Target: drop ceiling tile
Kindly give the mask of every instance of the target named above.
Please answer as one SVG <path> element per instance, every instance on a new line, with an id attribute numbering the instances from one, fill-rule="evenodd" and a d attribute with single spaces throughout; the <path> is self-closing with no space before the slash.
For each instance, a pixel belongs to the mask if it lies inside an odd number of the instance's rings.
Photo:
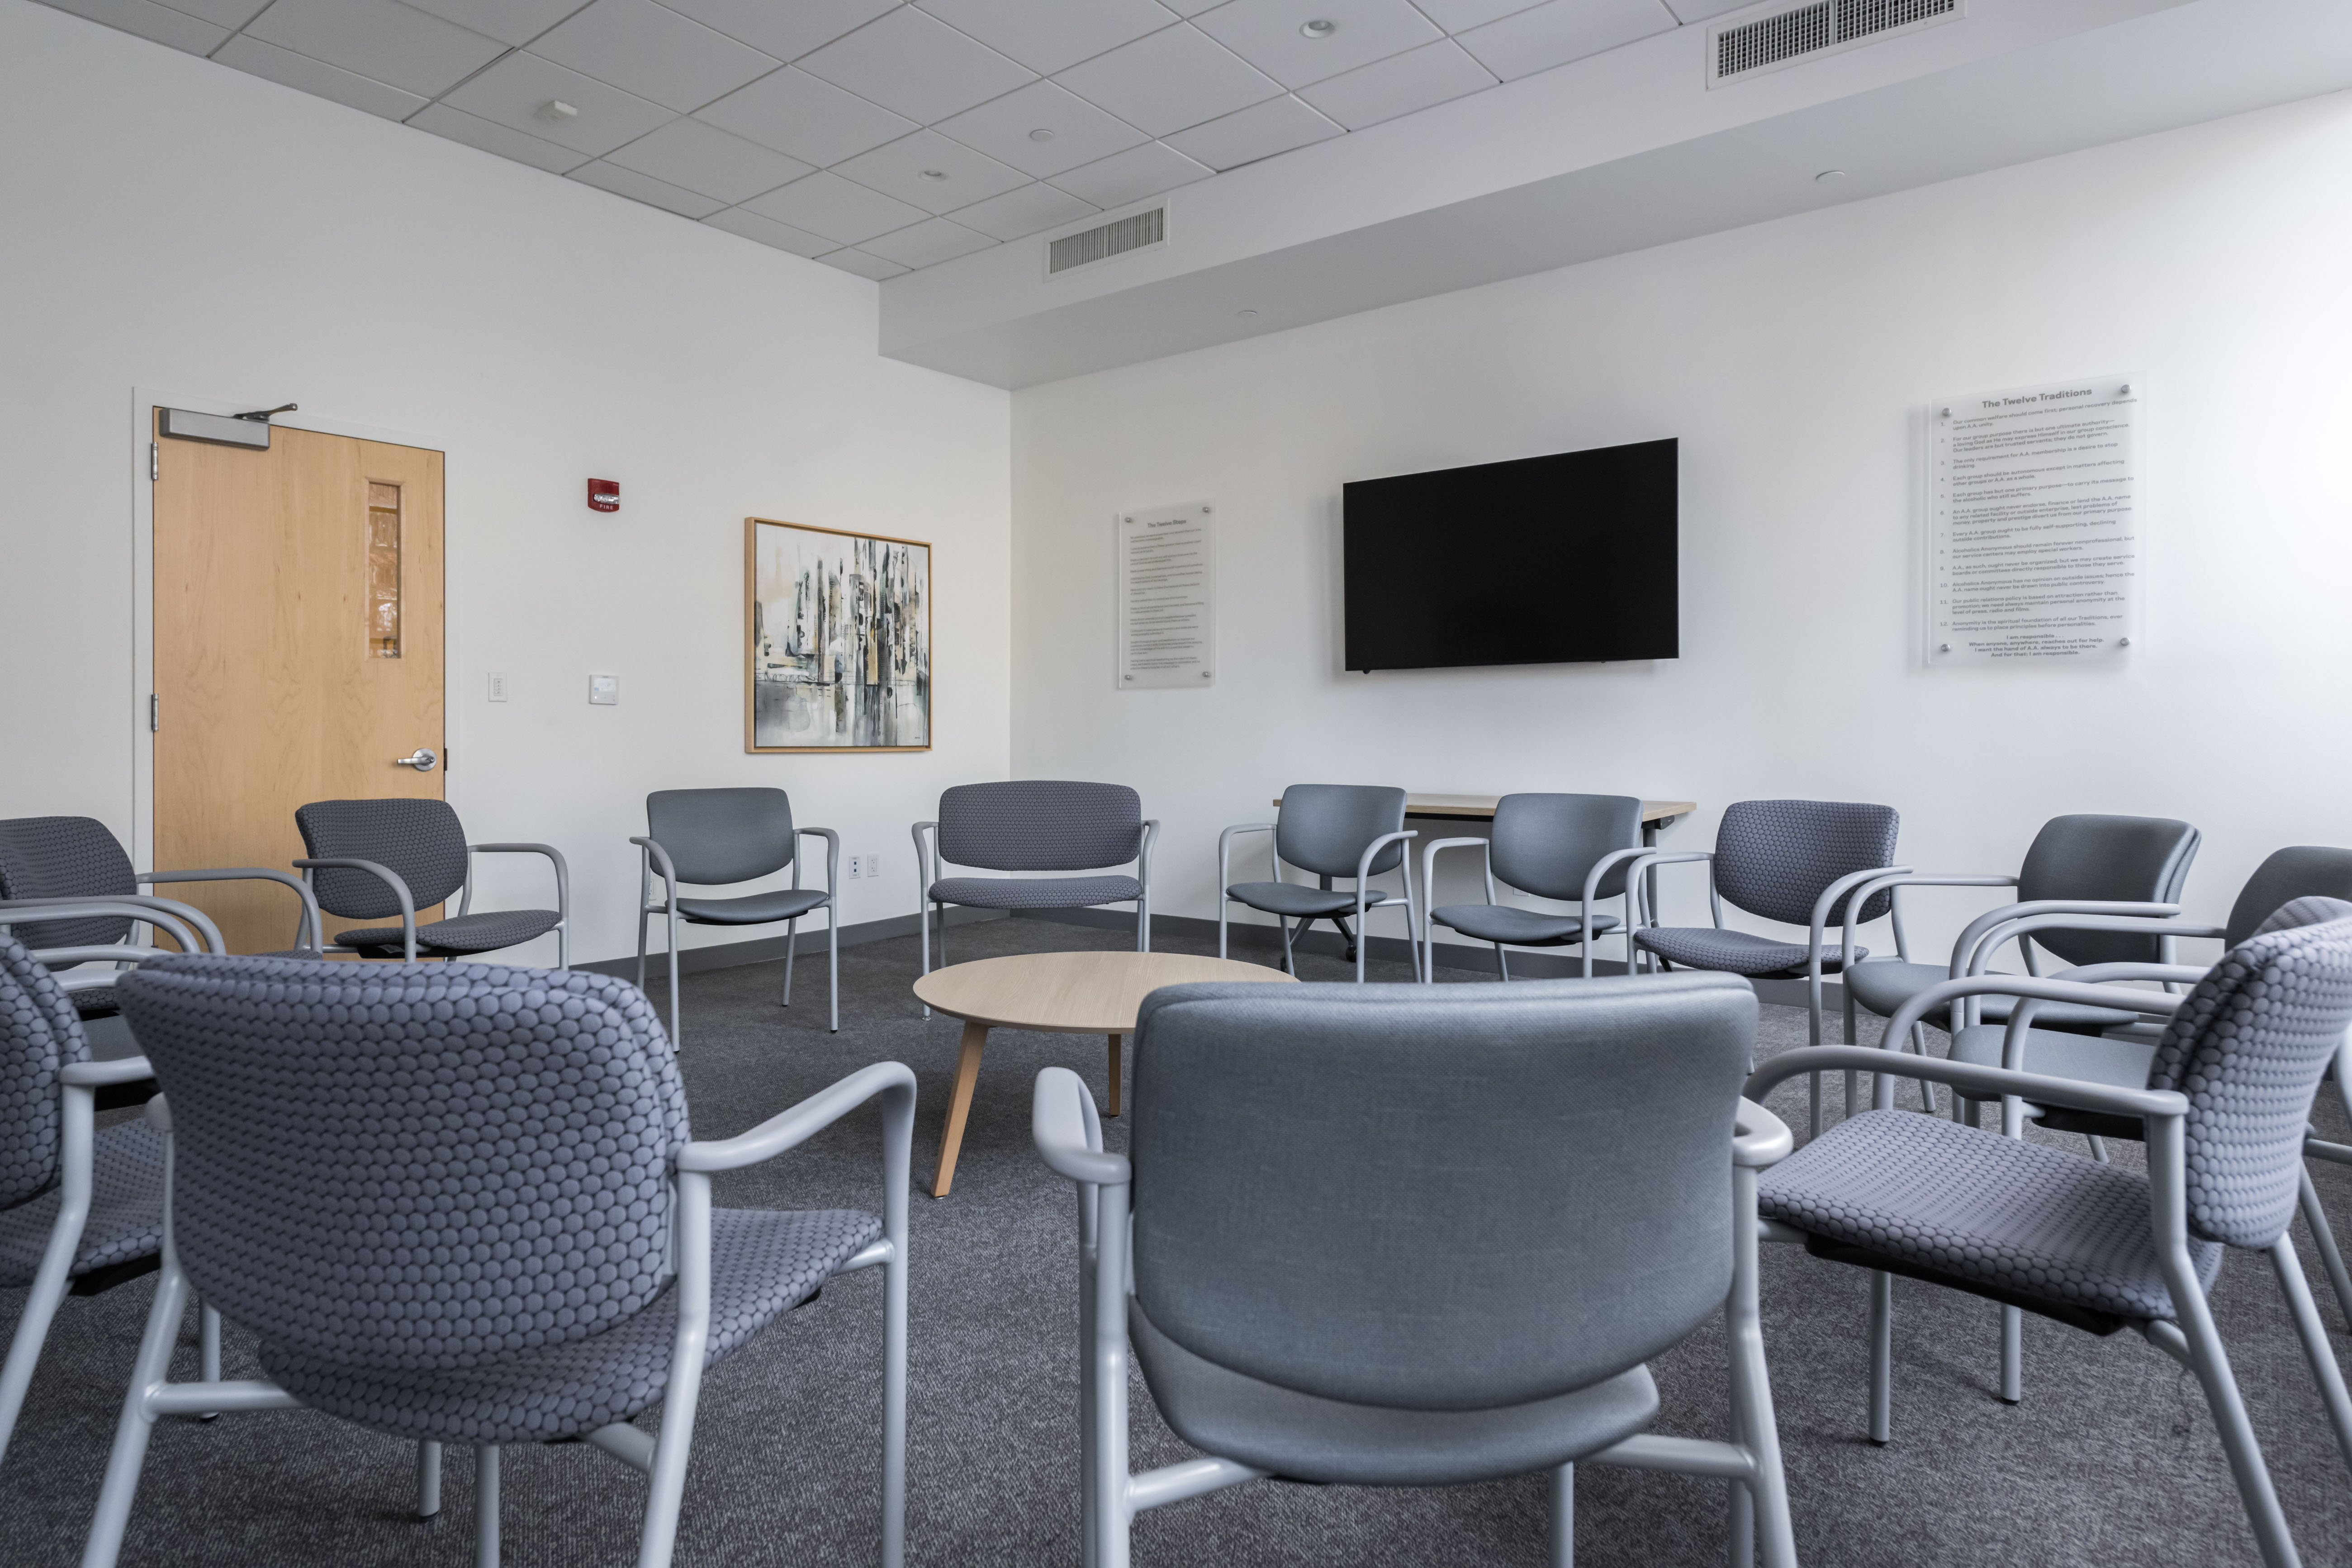
<path id="1" fill-rule="evenodd" d="M 1280 86 L 1192 26 L 1178 25 L 1064 71 L 1055 79 L 1066 89 L 1153 136 L 1166 135 L 1280 94 Z"/>
<path id="2" fill-rule="evenodd" d="M 1015 240 L 1091 216 L 1098 210 L 1090 204 L 1044 183 L 1035 183 L 952 213 L 954 221 L 1001 241 Z"/>
<path id="3" fill-rule="evenodd" d="M 697 220 L 719 210 L 724 204 L 632 170 L 597 160 L 583 165 L 567 177 Z"/>
<path id="4" fill-rule="evenodd" d="M 922 131 L 834 165 L 834 172 L 936 215 L 1003 193 L 1028 182 L 1023 174 L 932 131 Z"/>
<path id="5" fill-rule="evenodd" d="M 1356 130 L 1495 86 L 1497 79 L 1454 41 L 1444 39 L 1301 89 L 1297 96 L 1347 129 Z"/>
<path id="6" fill-rule="evenodd" d="M 1295 89 L 1439 39 L 1444 33 L 1406 0 L 1233 0 L 1194 18 L 1193 25 L 1284 85 Z M 1312 38 L 1300 31 L 1306 23 L 1318 20 L 1337 24 L 1328 35 Z"/>
<path id="7" fill-rule="evenodd" d="M 445 101 L 457 108 L 530 135 L 594 155 L 606 153 L 674 118 L 666 109 L 525 51 L 508 56 L 446 95 Z M 541 112 L 553 100 L 568 104 L 579 111 L 572 118 L 551 118 Z"/>
<path id="8" fill-rule="evenodd" d="M 1162 0 L 1163 3 L 1181 16 L 1188 17 L 1213 8 L 1223 0 Z"/>
<path id="9" fill-rule="evenodd" d="M 1345 133 L 1342 128 L 1295 97 L 1286 95 L 1168 138 L 1167 143 L 1180 153 L 1215 170 L 1223 171 Z"/>
<path id="10" fill-rule="evenodd" d="M 674 0 L 670 7 L 777 58 L 793 59 L 839 37 L 894 8 L 899 0 Z"/>
<path id="11" fill-rule="evenodd" d="M 49 0 L 56 7 L 112 27 L 193 54 L 208 54 L 230 35 L 226 28 L 146 0 Z"/>
<path id="12" fill-rule="evenodd" d="M 775 69 L 781 62 L 649 0 L 598 0 L 533 43 L 530 52 L 680 112 L 689 112 Z"/>
<path id="13" fill-rule="evenodd" d="M 439 94 L 506 51 L 499 42 L 394 0 L 278 0 L 247 28 L 247 35 L 297 53 L 428 98 Z"/>
<path id="14" fill-rule="evenodd" d="M 1050 184 L 1105 209 L 1115 208 L 1208 176 L 1213 172 L 1161 142 L 1150 142 L 1055 177 Z"/>
<path id="15" fill-rule="evenodd" d="M 427 106 L 406 121 L 409 125 L 480 150 L 557 174 L 566 173 L 587 161 L 584 153 L 452 108 L 443 102 Z"/>
<path id="16" fill-rule="evenodd" d="M 1666 0 L 1680 21 L 1686 23 L 1711 19 L 1753 5 L 1756 0 Z"/>
<path id="17" fill-rule="evenodd" d="M 1449 34 L 1458 34 L 1468 29 L 1529 8 L 1540 0 L 1413 0 L 1420 9 Z M 1753 4 L 1756 0 L 1738 0 L 1741 4 Z"/>
<path id="18" fill-rule="evenodd" d="M 696 118 L 814 165 L 826 166 L 919 129 L 916 123 L 795 68 L 780 69 L 697 112 Z"/>
<path id="19" fill-rule="evenodd" d="M 233 37 L 211 58 L 237 69 L 390 120 L 402 120 L 425 105 L 427 100 L 243 35 Z"/>
<path id="20" fill-rule="evenodd" d="M 1143 133 L 1051 81 L 1038 81 L 938 124 L 937 130 L 1005 163 L 1042 179 L 1147 141 Z"/>
<path id="21" fill-rule="evenodd" d="M 257 15 L 268 0 L 176 0 L 171 8 L 232 31 L 238 29 Z"/>
<path id="22" fill-rule="evenodd" d="M 845 248 L 831 252 L 815 258 L 824 264 L 878 281 L 911 270 L 904 266 L 854 249 Z"/>
<path id="23" fill-rule="evenodd" d="M 588 0 L 413 0 L 416 8 L 519 47 L 582 8 Z"/>
<path id="24" fill-rule="evenodd" d="M 927 215 L 920 209 L 828 172 L 819 172 L 745 204 L 752 212 L 831 238 L 837 244 L 852 245 L 921 220 Z"/>
<path id="25" fill-rule="evenodd" d="M 860 249 L 912 268 L 929 266 L 995 245 L 995 240 L 937 216 L 917 225 L 864 242 Z"/>
<path id="26" fill-rule="evenodd" d="M 1174 23 L 1179 17 L 1157 0 L 917 0 L 922 8 L 1034 71 L 1049 74 Z"/>
<path id="27" fill-rule="evenodd" d="M 1505 82 L 1612 49 L 1678 26 L 1661 0 L 1548 0 L 1548 3 L 1461 35 L 1459 42 Z"/>
<path id="28" fill-rule="evenodd" d="M 722 211 L 703 220 L 708 226 L 717 227 L 777 249 L 809 258 L 837 249 L 837 242 L 760 216 L 738 206 Z"/>
<path id="29" fill-rule="evenodd" d="M 1010 90 L 1033 79 L 1033 72 L 922 11 L 906 5 L 802 58 L 800 68 L 926 125 Z"/>
<path id="30" fill-rule="evenodd" d="M 608 162 L 730 204 L 740 202 L 814 172 L 810 165 L 690 118 L 679 118 L 606 156 Z"/>

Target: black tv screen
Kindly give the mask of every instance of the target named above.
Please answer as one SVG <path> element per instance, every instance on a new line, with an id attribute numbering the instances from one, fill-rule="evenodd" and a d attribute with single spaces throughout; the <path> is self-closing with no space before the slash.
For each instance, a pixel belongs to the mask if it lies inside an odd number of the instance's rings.
<path id="1" fill-rule="evenodd" d="M 1672 438 L 1345 484 L 1343 492 L 1345 665 L 1350 670 L 1667 658 L 1678 657 L 1677 533 L 1677 441 Z"/>

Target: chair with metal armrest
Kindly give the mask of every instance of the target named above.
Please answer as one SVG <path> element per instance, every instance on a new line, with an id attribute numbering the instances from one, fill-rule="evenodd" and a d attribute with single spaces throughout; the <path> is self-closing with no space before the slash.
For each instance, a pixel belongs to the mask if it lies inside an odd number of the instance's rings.
<path id="1" fill-rule="evenodd" d="M 1135 904 L 1136 951 L 1150 952 L 1150 863 L 1160 822 L 1143 817 L 1139 794 L 1128 785 L 1066 780 L 1010 780 L 954 786 L 940 794 L 937 817 L 911 826 L 919 880 L 922 973 L 945 965 L 946 911 L 950 905 L 1005 910 L 1090 909 L 1125 901 Z M 1001 872 L 1103 871 L 1132 862 L 1136 874 L 1038 877 L 941 877 L 942 864 Z M 938 922 L 935 966 L 932 918 Z"/>
<path id="2" fill-rule="evenodd" d="M 1293 942 L 1318 919 L 1329 920 L 1346 940 L 1359 984 L 1365 981 L 1367 914 L 1375 907 L 1401 907 L 1405 917 L 1407 945 L 1417 980 L 1422 977 L 1422 951 L 1414 905 L 1412 867 L 1407 846 L 1419 833 L 1403 827 L 1408 794 L 1400 787 L 1302 784 L 1285 789 L 1275 823 L 1232 825 L 1219 838 L 1219 957 L 1227 956 L 1229 910 L 1236 902 L 1276 917 L 1283 933 L 1285 971 L 1297 974 Z M 1241 834 L 1269 832 L 1270 881 L 1233 882 L 1230 863 L 1231 841 Z M 1402 875 L 1402 899 L 1370 885 L 1370 878 L 1394 870 Z M 1282 874 L 1286 864 L 1317 876 L 1315 886 L 1288 880 Z M 1331 882 L 1341 876 L 1354 879 L 1350 889 L 1335 889 Z"/>
<path id="3" fill-rule="evenodd" d="M 569 970 L 569 865 L 554 847 L 538 843 L 468 843 L 453 808 L 430 796 L 312 802 L 296 809 L 296 821 L 310 855 L 292 863 L 310 879 L 318 905 L 325 913 L 349 920 L 380 920 L 398 916 L 399 925 L 344 930 L 333 938 L 328 950 L 370 958 L 446 959 L 478 956 L 554 934 L 558 944 L 558 969 Z M 484 853 L 540 855 L 551 862 L 556 883 L 557 909 L 471 912 L 475 884 L 473 857 Z M 419 927 L 416 911 L 442 904 L 453 895 L 461 895 L 458 914 Z"/>
<path id="4" fill-rule="evenodd" d="M 1509 981 L 1507 947 L 1581 947 L 1583 976 L 1591 976 L 1593 942 L 1605 931 L 1631 930 L 1639 889 L 1626 875 L 1625 862 L 1641 856 L 1641 802 L 1637 797 L 1559 794 L 1515 794 L 1497 801 L 1490 837 L 1440 839 L 1423 847 L 1424 900 L 1434 903 L 1436 856 L 1446 848 L 1476 847 L 1483 851 L 1486 901 L 1432 908 L 1423 922 L 1422 979 L 1433 984 L 1434 928 L 1439 924 L 1494 944 L 1500 978 Z M 1499 904 L 1495 897 L 1498 873 L 1504 885 L 1549 900 L 1578 903 L 1577 914 L 1554 913 Z M 1626 900 L 1625 919 L 1592 910 L 1595 901 L 1622 897 Z M 1633 972 L 1633 948 L 1627 935 L 1626 973 Z"/>

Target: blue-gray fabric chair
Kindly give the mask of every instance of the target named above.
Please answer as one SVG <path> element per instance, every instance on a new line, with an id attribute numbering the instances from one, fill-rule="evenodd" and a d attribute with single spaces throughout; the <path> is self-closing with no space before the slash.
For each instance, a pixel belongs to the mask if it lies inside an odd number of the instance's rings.
<path id="1" fill-rule="evenodd" d="M 1049 1167 L 1077 1184 L 1084 1526 L 1093 1568 L 1125 1568 L 1135 1512 L 1260 1477 L 1351 1485 L 1431 1487 L 1547 1472 L 1553 1508 L 1551 1563 L 1571 1562 L 1573 1470 L 1579 1461 L 1683 1470 L 1732 1480 L 1733 1562 L 1756 1544 L 1769 1565 L 1796 1561 L 1756 1301 L 1756 1173 L 1790 1148 L 1788 1129 L 1738 1095 L 1759 1015 L 1749 988 L 1717 975 L 1409 989 L 1223 983 L 1162 987 L 1139 1011 L 1135 1119 L 1129 1154 L 1106 1152 L 1092 1097 L 1074 1072 L 1048 1068 L 1035 1080 L 1032 1133 Z M 1722 1313 L 1728 1321 L 1732 1420 L 1729 1442 L 1648 1436 L 1659 1398 L 1646 1364 Z M 1203 1458 L 1130 1476 L 1128 1457 L 1129 1346 L 1162 1418 Z"/>
<path id="2" fill-rule="evenodd" d="M 1008 910 L 1084 909 L 1127 901 L 1135 903 L 1137 951 L 1150 952 L 1150 892 L 1152 848 L 1160 823 L 1142 816 L 1139 793 L 1126 785 L 1074 781 L 1019 780 L 953 786 L 940 795 L 937 819 L 915 823 L 912 831 L 919 877 L 919 910 L 923 910 L 922 966 L 927 974 L 933 966 L 931 917 L 938 916 L 938 963 L 945 965 L 945 910 L 951 905 Z M 1003 872 L 1101 870 L 1133 861 L 1137 873 L 1044 878 L 940 877 L 943 864 Z"/>
<path id="3" fill-rule="evenodd" d="M 675 1058 L 643 993 L 615 977 L 476 964 L 334 966 L 267 959 L 180 957 L 148 963 L 118 988 L 163 1089 L 146 1114 L 165 1138 L 167 1226 L 161 1275 L 111 1452 L 84 1563 L 100 1568 L 116 1562 L 154 1421 L 165 1415 L 308 1406 L 404 1439 L 473 1445 L 477 1465 L 477 1563 L 496 1568 L 500 1446 L 578 1438 L 649 1476 L 640 1568 L 669 1563 L 702 1373 L 839 1273 L 880 1265 L 886 1269 L 881 1543 L 886 1568 L 902 1562 L 908 1174 L 915 1080 L 903 1064 L 877 1063 L 725 1142 L 693 1142 Z M 876 1097 L 883 1100 L 884 1213 L 712 1210 L 709 1176 L 779 1155 Z M 190 1289 L 257 1335 L 265 1380 L 173 1383 L 168 1373 Z M 658 1437 L 631 1420 L 658 1406 Z"/>
<path id="4" fill-rule="evenodd" d="M 2347 1463 L 2352 1463 L 2352 1405 L 2286 1229 L 2297 1207 L 2308 1117 L 2322 1075 L 2337 1058 L 2352 1017 L 2352 903 L 2315 897 L 2288 903 L 2221 959 L 2185 998 L 2150 994 L 2149 1008 L 2175 1004 L 2142 1085 L 2132 1089 L 1851 1047 L 1805 1048 L 1774 1059 L 1748 1081 L 1751 1098 L 1798 1074 L 1837 1068 L 1877 1073 L 1874 1111 L 1842 1121 L 1765 1175 L 1759 1193 L 1769 1239 L 1801 1241 L 1813 1254 L 1873 1270 L 1870 1436 L 1890 1440 L 1892 1275 L 1937 1283 L 2103 1335 L 2130 1327 L 2189 1368 L 2202 1385 L 2264 1563 L 2281 1568 L 2299 1561 L 2205 1298 L 2228 1247 L 2268 1254 Z M 1896 1075 L 1943 1082 L 1969 1100 L 2012 1099 L 2140 1121 L 2148 1146 L 2146 1177 L 2070 1152 L 1890 1108 Z M 1899 1006 L 1889 1039 L 1937 1006 L 2000 990 L 2020 1003 L 2100 1005 L 2107 996 L 2097 985 L 2028 977 L 1983 976 L 1943 982 Z"/>
<path id="5" fill-rule="evenodd" d="M 641 849 L 641 884 L 636 983 L 645 984 L 648 917 L 665 915 L 667 935 L 669 1034 L 673 1047 L 681 1041 L 677 923 L 733 927 L 787 923 L 782 1005 L 790 1006 L 797 921 L 822 909 L 828 916 L 830 1030 L 839 1030 L 837 889 L 840 838 L 835 830 L 795 826 L 787 793 L 770 787 L 735 787 L 653 792 L 646 796 L 648 836 L 630 840 Z M 726 886 L 769 877 L 790 867 L 792 886 L 731 898 L 680 897 L 677 885 Z M 822 837 L 827 849 L 824 889 L 802 889 L 797 840 L 802 836 Z M 652 880 L 657 869 L 662 877 L 663 894 L 656 900 Z"/>
<path id="6" fill-rule="evenodd" d="M 398 925 L 348 929 L 337 934 L 330 949 L 373 959 L 465 958 L 495 952 L 555 933 L 559 969 L 569 969 L 569 868 L 562 854 L 550 845 L 528 842 L 468 844 L 454 809 L 438 798 L 394 798 L 312 802 L 297 809 L 296 820 L 310 856 L 293 863 L 310 881 L 320 908 L 340 918 L 370 921 L 398 917 Z M 557 909 L 470 912 L 475 886 L 471 858 L 487 853 L 535 854 L 551 860 L 556 882 Z M 416 912 L 442 903 L 463 889 L 458 914 L 419 927 Z"/>
<path id="7" fill-rule="evenodd" d="M 1222 831 L 1219 841 L 1219 957 L 1228 955 L 1228 918 L 1234 902 L 1274 915 L 1282 931 L 1285 971 L 1296 974 L 1294 935 L 1307 931 L 1317 919 L 1329 919 L 1344 939 L 1360 984 L 1365 975 L 1368 912 L 1392 901 L 1390 891 L 1370 886 L 1371 877 L 1401 869 L 1407 942 L 1418 980 L 1422 976 L 1421 946 L 1414 906 L 1412 868 L 1406 844 L 1419 835 L 1403 827 L 1408 794 L 1399 787 L 1301 784 L 1284 790 L 1276 822 L 1234 825 Z M 1234 882 L 1230 847 L 1236 836 L 1268 833 L 1271 881 Z M 1284 879 L 1286 864 L 1316 875 L 1314 887 Z M 1335 890 L 1331 882 L 1339 877 L 1352 879 L 1352 888 Z"/>
<path id="8" fill-rule="evenodd" d="M 1484 850 L 1486 902 L 1433 907 L 1424 918 L 1422 973 L 1424 983 L 1434 983 L 1434 928 L 1440 924 L 1495 945 L 1499 976 L 1508 982 L 1507 947 L 1581 946 L 1583 975 L 1591 976 L 1593 940 L 1611 931 L 1632 928 L 1638 883 L 1626 879 L 1626 862 L 1643 854 L 1639 797 L 1570 794 L 1513 794 L 1497 801 L 1489 837 L 1439 839 L 1423 847 L 1424 900 L 1434 903 L 1437 855 L 1456 847 Z M 1580 904 L 1577 915 L 1558 914 L 1499 904 L 1496 897 L 1496 882 L 1542 899 Z M 1626 919 L 1593 911 L 1593 902 L 1617 897 L 1629 900 Z M 1632 973 L 1633 956 L 1629 945 L 1625 971 Z"/>

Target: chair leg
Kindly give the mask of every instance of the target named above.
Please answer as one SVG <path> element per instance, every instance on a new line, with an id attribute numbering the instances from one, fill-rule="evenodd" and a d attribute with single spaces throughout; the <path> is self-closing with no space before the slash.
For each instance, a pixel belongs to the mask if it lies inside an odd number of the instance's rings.
<path id="1" fill-rule="evenodd" d="M 221 1317 L 217 1310 L 198 1298 L 200 1378 L 206 1383 L 218 1383 L 221 1379 Z M 200 1414 L 197 1419 L 209 1422 L 217 1418 L 218 1411 Z"/>
<path id="2" fill-rule="evenodd" d="M 2352 1468 L 2352 1396 L 2347 1396 L 2345 1382 L 2294 1247 L 2291 1233 L 2284 1231 L 2270 1249 L 2272 1261 L 2315 1378 L 2347 1468 Z"/>
<path id="3" fill-rule="evenodd" d="M 1924 1079 L 1917 1081 L 1926 1113 L 1932 1116 L 1937 1112 L 1937 1101 L 1934 1085 Z M 1915 1053 L 1924 1058 L 1927 1058 L 1928 1051 L 1923 1026 L 1914 1023 L 1911 1033 L 1911 1043 Z"/>
<path id="4" fill-rule="evenodd" d="M 641 992 L 645 984 L 647 952 L 648 921 L 649 910 L 645 907 L 642 898 L 638 913 L 638 935 L 635 982 Z"/>
<path id="5" fill-rule="evenodd" d="M 188 1295 L 187 1280 L 169 1257 L 160 1276 L 116 1433 L 82 1560 L 83 1568 L 112 1568 L 117 1562 L 155 1420 L 147 1405 L 147 1390 L 166 1379 L 172 1354 L 178 1340 Z"/>
<path id="6" fill-rule="evenodd" d="M 476 1568 L 499 1568 L 500 1558 L 499 1530 L 500 1499 L 500 1450 L 497 1445 L 478 1445 L 475 1448 L 476 1468 Z"/>
<path id="7" fill-rule="evenodd" d="M 782 1005 L 788 1008 L 791 1003 L 794 958 L 796 951 L 797 919 L 787 921 L 787 946 Z"/>
<path id="8" fill-rule="evenodd" d="M 69 1227 L 60 1223 L 54 1229 L 14 1334 L 4 1368 L 0 1368 L 0 1458 L 4 1458 L 53 1317 L 69 1288 L 68 1271 L 83 1228 L 78 1222 Z"/>
<path id="9" fill-rule="evenodd" d="M 2346 1265 L 2307 1167 L 2301 1173 L 2301 1207 L 2347 1324 L 2352 1327 L 2352 1275 L 2347 1275 Z M 5 1444 L 5 1426 L 0 1426 L 0 1444 Z"/>
<path id="10" fill-rule="evenodd" d="M 1575 1466 L 1571 1463 L 1561 1465 L 1549 1473 L 1549 1568 L 1572 1568 L 1574 1558 L 1574 1489 Z"/>
<path id="11" fill-rule="evenodd" d="M 442 1445 L 436 1441 L 420 1441 L 416 1447 L 417 1500 L 415 1513 L 419 1520 L 435 1518 L 441 1510 Z"/>
<path id="12" fill-rule="evenodd" d="M 2111 1163 L 2104 1137 L 2092 1135 L 2087 1138 L 2093 1160 L 2103 1164 Z"/>
<path id="13" fill-rule="evenodd" d="M 837 1033 L 839 1027 L 838 931 L 838 907 L 829 903 L 827 907 L 829 944 L 828 976 L 830 1016 L 829 1031 Z"/>
<path id="14" fill-rule="evenodd" d="M 1502 943 L 1496 942 L 1495 945 L 1500 980 L 1507 984 L 1510 979 L 1508 971 L 1507 952 Z"/>
<path id="15" fill-rule="evenodd" d="M 2021 1340 L 2022 1309 L 2004 1304 L 2001 1308 L 2000 1359 L 2001 1364 L 2000 1397 L 2004 1404 L 2014 1405 L 2021 1403 Z"/>
<path id="16" fill-rule="evenodd" d="M 1871 1349 L 1869 1430 L 1872 1442 L 1882 1445 L 1891 1442 L 1892 1275 L 1882 1271 L 1871 1272 Z"/>
<path id="17" fill-rule="evenodd" d="M 2190 1355 L 2191 1367 L 2202 1387 L 2226 1453 L 2238 1490 L 2266 1568 L 2299 1568 L 2300 1560 L 2205 1298 L 2182 1258 L 2179 1268 L 2167 1268 L 2167 1281 Z"/>
<path id="18" fill-rule="evenodd" d="M 674 907 L 667 917 L 667 946 L 668 998 L 670 1016 L 670 1037 L 673 1049 L 681 1042 L 681 1007 L 677 915 Z"/>
<path id="19" fill-rule="evenodd" d="M 1277 916 L 1277 920 L 1282 928 L 1284 946 L 1284 970 L 1295 978 L 1297 974 L 1293 948 L 1292 928 L 1286 917 Z"/>

